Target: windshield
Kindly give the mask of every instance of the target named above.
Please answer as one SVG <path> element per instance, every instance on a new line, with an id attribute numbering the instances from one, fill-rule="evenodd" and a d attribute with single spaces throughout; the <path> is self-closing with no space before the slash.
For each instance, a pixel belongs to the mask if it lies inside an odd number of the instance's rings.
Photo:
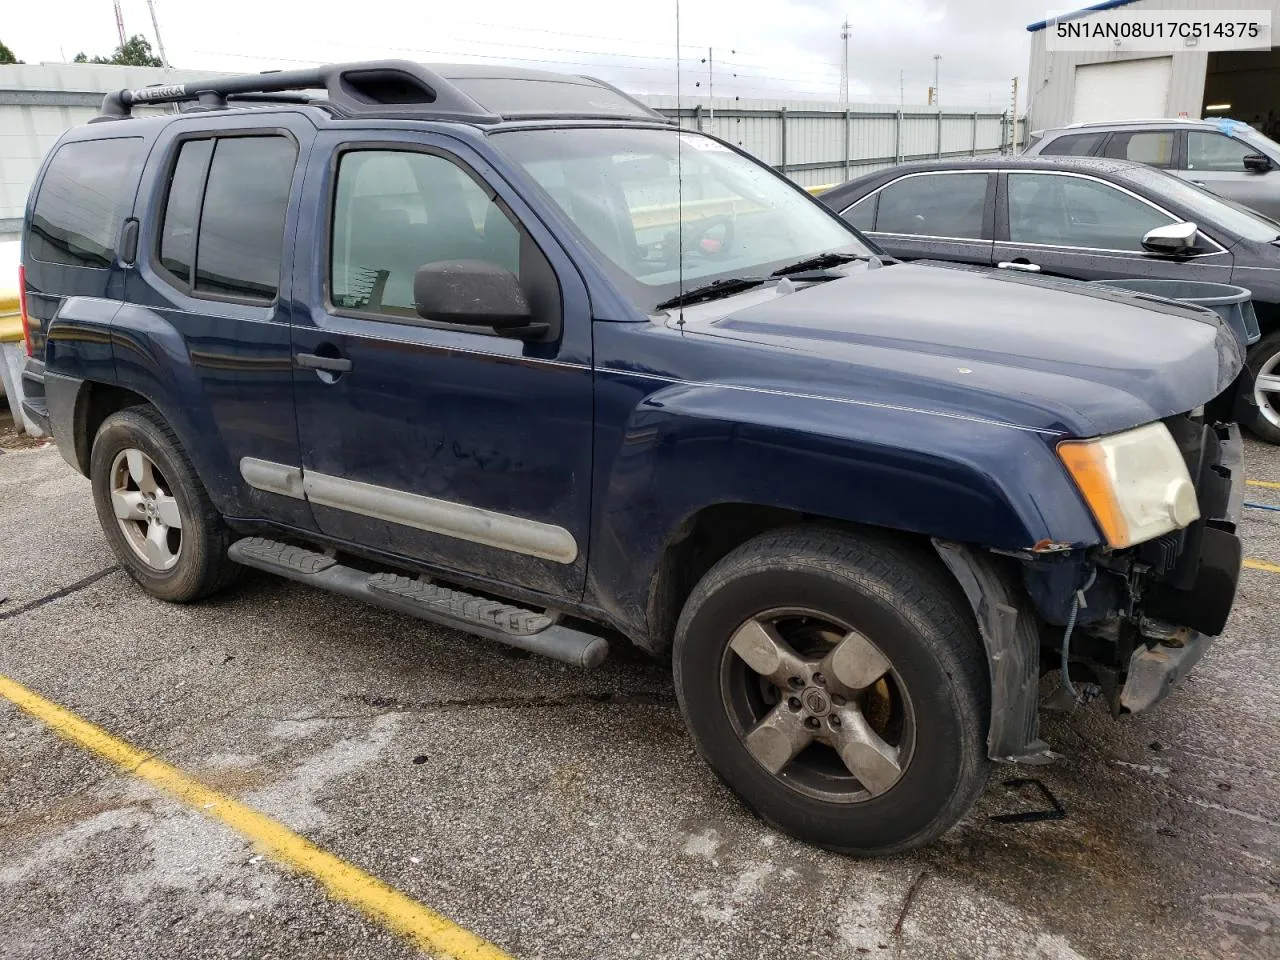
<path id="1" fill-rule="evenodd" d="M 710 138 L 673 129 L 575 128 L 495 132 L 491 142 L 521 166 L 567 216 L 636 305 L 647 313 L 681 292 L 681 265 L 684 290 L 720 279 L 767 276 L 776 268 L 825 252 L 872 253 L 850 227 L 760 164 Z"/>
<path id="2" fill-rule="evenodd" d="M 1158 198 L 1164 196 L 1186 208 L 1196 222 L 1202 219 L 1206 222 L 1199 225 L 1215 224 L 1245 239 L 1257 242 L 1271 242 L 1280 235 L 1280 225 L 1253 211 L 1235 204 L 1170 174 L 1151 168 L 1143 167 L 1132 171 L 1133 178 L 1139 186 L 1149 187 Z"/>

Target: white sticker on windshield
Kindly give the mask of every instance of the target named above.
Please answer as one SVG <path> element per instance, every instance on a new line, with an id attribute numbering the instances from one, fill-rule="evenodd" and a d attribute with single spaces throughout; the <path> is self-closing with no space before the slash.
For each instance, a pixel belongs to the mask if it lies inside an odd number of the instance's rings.
<path id="1" fill-rule="evenodd" d="M 708 137 L 691 134 L 682 134 L 680 138 L 687 146 L 700 151 L 709 152 L 731 152 L 728 147 L 721 143 Z"/>

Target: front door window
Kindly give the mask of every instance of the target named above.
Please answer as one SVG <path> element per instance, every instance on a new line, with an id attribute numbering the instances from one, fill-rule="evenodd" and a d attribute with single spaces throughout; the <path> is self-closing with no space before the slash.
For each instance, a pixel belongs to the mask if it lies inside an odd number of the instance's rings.
<path id="1" fill-rule="evenodd" d="M 1142 252 L 1141 238 L 1153 228 L 1175 222 L 1172 218 L 1136 197 L 1102 182 L 1081 177 L 1030 173 L 1010 173 L 1008 177 L 1009 239 L 1014 243 Z"/>

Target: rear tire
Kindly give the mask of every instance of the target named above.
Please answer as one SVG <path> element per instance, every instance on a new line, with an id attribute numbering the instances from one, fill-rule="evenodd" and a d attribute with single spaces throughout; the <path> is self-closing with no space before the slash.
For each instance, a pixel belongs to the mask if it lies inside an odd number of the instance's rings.
<path id="1" fill-rule="evenodd" d="M 866 856 L 898 853 L 931 842 L 961 818 L 981 794 L 990 768 L 985 744 L 991 706 L 986 658 L 971 611 L 958 587 L 931 552 L 886 536 L 820 528 L 794 528 L 761 535 L 736 549 L 713 567 L 690 595 L 677 626 L 673 651 L 676 694 L 699 753 L 747 806 L 772 825 L 800 839 L 837 851 Z"/>
<path id="2" fill-rule="evenodd" d="M 1273 393 L 1255 388 L 1254 400 L 1258 410 L 1251 423 L 1244 424 L 1260 439 L 1273 444 L 1280 444 L 1280 392 Z M 1246 364 L 1254 380 L 1260 376 L 1280 376 L 1280 330 L 1264 337 L 1248 351 Z"/>
<path id="3" fill-rule="evenodd" d="M 227 550 L 233 538 L 216 510 L 172 428 L 153 407 L 141 404 L 110 415 L 102 424 L 94 440 L 90 460 L 90 475 L 95 505 L 106 538 L 124 570 L 150 594 L 168 602 L 185 603 L 204 598 L 233 583 L 243 568 L 228 559 Z"/>

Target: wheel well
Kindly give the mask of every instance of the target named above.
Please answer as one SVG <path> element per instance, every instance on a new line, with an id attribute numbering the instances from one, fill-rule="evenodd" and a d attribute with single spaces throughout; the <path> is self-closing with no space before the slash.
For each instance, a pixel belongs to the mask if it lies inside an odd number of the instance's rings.
<path id="1" fill-rule="evenodd" d="M 656 653 L 668 649 L 672 641 L 676 623 L 687 598 L 701 578 L 719 561 L 743 543 L 772 529 L 809 523 L 854 530 L 861 529 L 860 525 L 783 508 L 741 503 L 710 505 L 687 518 L 669 539 L 660 562 L 650 591 L 647 614 L 647 634 L 642 645 Z M 927 543 L 926 539 L 910 534 L 879 529 L 880 536 L 887 534 Z"/>
<path id="2" fill-rule="evenodd" d="M 1254 309 L 1258 320 L 1261 335 L 1265 337 L 1280 328 L 1280 304 L 1266 303 L 1254 301 Z"/>
<path id="3" fill-rule="evenodd" d="M 95 436 L 105 419 L 114 413 L 129 407 L 149 403 L 141 395 L 120 387 L 92 382 L 87 382 L 77 402 L 75 416 L 75 448 L 77 462 L 82 473 L 87 476 L 89 472 L 90 454 Z"/>

